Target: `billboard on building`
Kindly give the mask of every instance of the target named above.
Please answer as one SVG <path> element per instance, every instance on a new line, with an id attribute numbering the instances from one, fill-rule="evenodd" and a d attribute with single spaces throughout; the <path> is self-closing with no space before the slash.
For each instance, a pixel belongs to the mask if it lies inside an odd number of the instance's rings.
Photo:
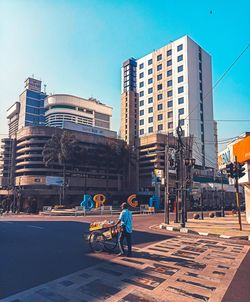
<path id="1" fill-rule="evenodd" d="M 48 185 L 63 186 L 64 180 L 63 182 L 63 177 L 51 176 L 46 176 L 46 185 Z"/>
<path id="2" fill-rule="evenodd" d="M 234 156 L 237 156 L 237 161 L 241 163 L 243 162 L 250 161 L 250 136 L 247 136 L 237 143 L 233 145 L 233 150 Z"/>

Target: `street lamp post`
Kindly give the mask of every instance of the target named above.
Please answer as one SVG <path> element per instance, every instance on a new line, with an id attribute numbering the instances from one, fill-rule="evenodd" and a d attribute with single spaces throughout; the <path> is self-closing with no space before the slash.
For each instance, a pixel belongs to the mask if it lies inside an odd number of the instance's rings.
<path id="1" fill-rule="evenodd" d="M 164 222 L 167 224 L 169 224 L 169 160 L 168 156 L 169 146 L 169 138 L 165 147 L 164 153 L 165 157 L 164 164 L 165 164 L 164 171 L 165 176 L 164 183 Z"/>
<path id="2" fill-rule="evenodd" d="M 224 195 L 223 180 L 223 170 L 221 170 L 221 216 L 223 217 L 225 216 L 224 205 L 224 200 L 225 196 Z"/>

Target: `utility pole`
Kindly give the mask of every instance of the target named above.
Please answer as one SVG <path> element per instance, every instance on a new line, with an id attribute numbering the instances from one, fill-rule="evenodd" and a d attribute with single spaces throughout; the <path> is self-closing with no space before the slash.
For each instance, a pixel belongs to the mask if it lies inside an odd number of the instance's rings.
<path id="1" fill-rule="evenodd" d="M 202 188 L 201 191 L 200 203 L 201 213 L 201 219 L 203 220 L 204 219 L 203 206 L 204 191 L 204 188 Z"/>
<path id="2" fill-rule="evenodd" d="M 183 164 L 184 166 L 183 151 L 184 145 L 182 139 L 182 129 L 180 123 L 180 117 L 177 129 L 178 143 L 179 161 L 180 179 L 180 183 L 181 201 L 181 227 L 185 227 L 185 222 L 186 218 L 185 211 L 185 202 L 184 183 L 184 169 Z"/>
<path id="3" fill-rule="evenodd" d="M 223 170 L 221 170 L 221 216 L 224 217 L 225 217 L 224 204 L 224 195 L 223 180 Z"/>
<path id="4" fill-rule="evenodd" d="M 167 136 L 167 144 L 165 144 L 165 151 L 164 153 L 165 157 L 164 162 L 165 166 L 164 173 L 165 175 L 164 184 L 164 222 L 167 224 L 169 224 L 169 158 L 168 154 L 169 148 L 169 136 Z"/>
<path id="5" fill-rule="evenodd" d="M 238 214 L 238 219 L 240 227 L 240 230 L 242 230 L 241 212 L 240 208 L 239 191 L 239 186 L 238 182 L 239 176 L 239 169 L 238 165 L 237 156 L 235 158 L 235 180 L 236 196 L 236 202 Z"/>

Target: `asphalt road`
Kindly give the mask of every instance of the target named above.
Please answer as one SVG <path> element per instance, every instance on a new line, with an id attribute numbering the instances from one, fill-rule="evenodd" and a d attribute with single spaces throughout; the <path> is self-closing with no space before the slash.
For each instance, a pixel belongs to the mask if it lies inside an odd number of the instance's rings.
<path id="1" fill-rule="evenodd" d="M 83 232 L 88 232 L 89 222 L 59 221 L 0 221 L 0 228 L 0 299 L 24 290 L 55 279 L 82 269 L 99 263 L 103 260 L 114 256 L 113 254 L 102 253 L 97 257 L 91 253 L 87 242 L 83 240 Z M 172 237 L 165 234 L 160 234 L 152 230 L 148 229 L 149 225 L 155 223 L 159 218 L 146 219 L 142 218 L 134 219 L 135 225 L 135 230 L 133 234 L 133 242 L 134 246 L 144 246 L 157 241 Z"/>

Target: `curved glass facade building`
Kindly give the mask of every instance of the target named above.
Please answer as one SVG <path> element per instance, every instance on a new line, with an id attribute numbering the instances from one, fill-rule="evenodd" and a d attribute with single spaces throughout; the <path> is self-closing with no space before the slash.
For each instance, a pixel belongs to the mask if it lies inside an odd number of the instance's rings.
<path id="1" fill-rule="evenodd" d="M 86 99 L 75 96 L 63 94 L 54 94 L 56 95 L 51 95 L 46 98 L 44 103 L 45 109 L 45 114 L 46 126 L 64 128 L 64 122 L 71 122 L 76 124 L 85 125 L 106 129 L 110 129 L 110 122 L 112 115 L 112 108 L 92 98 Z"/>

